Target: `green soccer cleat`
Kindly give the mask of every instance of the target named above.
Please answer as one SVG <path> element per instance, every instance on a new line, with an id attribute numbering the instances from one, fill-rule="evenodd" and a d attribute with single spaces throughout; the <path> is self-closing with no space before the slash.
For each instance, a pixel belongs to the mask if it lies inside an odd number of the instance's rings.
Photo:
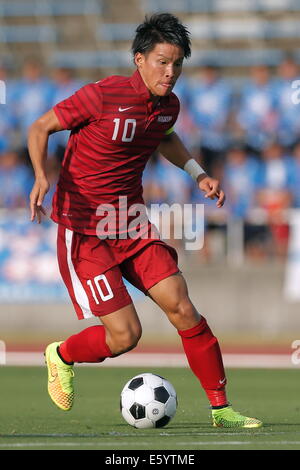
<path id="1" fill-rule="evenodd" d="M 219 409 L 212 409 L 213 426 L 217 427 L 232 428 L 260 428 L 263 424 L 259 419 L 247 417 L 242 415 L 238 412 L 234 411 L 231 406 L 227 406 L 227 407 Z"/>
<path id="2" fill-rule="evenodd" d="M 48 345 L 45 351 L 45 357 L 48 370 L 48 392 L 52 400 L 58 407 L 64 411 L 69 411 L 72 407 L 74 399 L 73 379 L 74 375 L 73 366 L 64 363 L 59 356 L 57 350 L 58 346 L 63 342 L 55 342 Z"/>

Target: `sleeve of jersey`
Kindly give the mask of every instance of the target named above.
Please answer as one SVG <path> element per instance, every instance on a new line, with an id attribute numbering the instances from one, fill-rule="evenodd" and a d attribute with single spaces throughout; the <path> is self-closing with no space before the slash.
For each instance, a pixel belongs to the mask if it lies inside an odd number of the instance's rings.
<path id="1" fill-rule="evenodd" d="M 85 125 L 100 118 L 102 110 L 102 95 L 100 87 L 98 84 L 88 84 L 81 88 L 68 98 L 60 102 L 53 107 L 55 113 L 60 123 L 64 129 L 71 130 L 82 125 Z"/>

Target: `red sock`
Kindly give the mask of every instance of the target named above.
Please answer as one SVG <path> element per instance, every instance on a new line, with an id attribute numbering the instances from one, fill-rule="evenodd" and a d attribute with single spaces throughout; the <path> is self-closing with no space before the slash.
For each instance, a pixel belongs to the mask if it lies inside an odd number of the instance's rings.
<path id="1" fill-rule="evenodd" d="M 76 362 L 84 362 L 91 363 L 104 361 L 108 357 L 112 357 L 112 353 L 106 343 L 105 338 L 106 338 L 104 326 L 95 326 L 89 327 L 79 333 L 72 336 L 59 346 L 59 353 L 64 361 L 69 363 Z"/>
<path id="2" fill-rule="evenodd" d="M 213 334 L 208 325 L 205 318 L 202 316 L 200 322 L 194 327 L 187 330 L 183 330 L 177 331 L 181 337 L 184 350 L 191 368 L 203 387 L 212 406 L 222 406 L 228 404 L 225 390 L 226 380 L 221 353 L 217 338 Z"/>

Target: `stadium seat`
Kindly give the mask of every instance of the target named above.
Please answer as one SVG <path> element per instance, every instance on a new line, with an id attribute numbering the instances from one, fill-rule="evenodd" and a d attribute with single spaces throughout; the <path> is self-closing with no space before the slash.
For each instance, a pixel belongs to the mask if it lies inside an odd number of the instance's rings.
<path id="1" fill-rule="evenodd" d="M 200 66 L 209 63 L 213 63 L 221 67 L 250 67 L 259 64 L 265 64 L 269 66 L 276 66 L 283 59 L 283 52 L 279 49 L 223 49 L 211 50 L 199 49 L 193 51 L 192 58 L 186 62 L 186 66 Z"/>
<path id="2" fill-rule="evenodd" d="M 82 15 L 94 15 L 101 14 L 102 10 L 102 4 L 101 0 L 63 0 L 58 1 L 54 0 L 51 0 L 52 12 L 54 16 Z"/>
<path id="3" fill-rule="evenodd" d="M 253 11 L 255 11 L 257 7 L 257 1 L 253 0 L 242 0 L 244 1 L 236 0 L 215 0 L 212 2 L 213 6 L 213 8 L 212 6 L 213 11 L 218 13 L 227 12 Z"/>
<path id="4" fill-rule="evenodd" d="M 61 1 L 53 0 L 26 0 L 8 1 L 0 1 L 0 15 L 2 18 L 9 17 L 23 17 L 46 16 L 54 15 L 55 16 L 82 15 L 89 14 L 91 15 L 96 14 L 100 14 L 102 10 L 102 0 L 59 0 Z"/>
<path id="5" fill-rule="evenodd" d="M 33 12 L 36 12 L 37 2 L 33 0 L 28 0 L 26 1 L 16 1 L 12 2 L 6 1 L 2 1 L 0 4 L 0 15 L 2 18 L 9 17 L 30 17 L 34 16 Z"/>
<path id="6" fill-rule="evenodd" d="M 186 8 L 187 6 L 186 12 L 191 13 L 207 13 L 211 11 L 212 5 L 212 1 L 210 0 L 188 0 L 186 3 Z"/>
<path id="7" fill-rule="evenodd" d="M 247 17 L 247 19 L 240 18 L 212 19 L 208 21 L 204 18 L 200 18 L 189 20 L 186 24 L 193 38 L 203 40 L 241 40 L 264 39 L 272 40 L 273 39 L 298 38 L 300 35 L 299 25 L 297 20 L 284 19 L 268 21 L 254 17 Z M 104 23 L 98 26 L 96 33 L 98 40 L 113 41 L 131 41 L 133 37 L 137 24 L 129 23 Z"/>
<path id="8" fill-rule="evenodd" d="M 97 29 L 96 33 L 99 40 L 112 41 L 133 40 L 134 32 L 137 27 L 137 24 L 119 23 L 102 23 Z"/>
<path id="9" fill-rule="evenodd" d="M 221 67 L 248 67 L 259 64 L 265 64 L 269 66 L 276 66 L 282 60 L 284 53 L 279 49 L 194 49 L 192 56 L 185 64 L 185 67 L 195 67 L 203 65 L 207 63 L 213 63 Z M 75 51 L 57 52 L 52 55 L 50 65 L 60 66 L 64 66 L 76 69 L 84 68 L 93 69 L 109 67 L 116 67 L 127 68 L 131 61 L 130 51 L 126 49 L 119 50 L 91 51 Z"/>
<path id="10" fill-rule="evenodd" d="M 168 0 L 145 0 L 144 5 L 145 10 L 147 13 L 162 12 L 185 13 L 194 12 L 205 13 L 210 11 L 210 0 L 174 0 L 171 2 Z"/>
<path id="11" fill-rule="evenodd" d="M 40 43 L 55 42 L 57 39 L 57 32 L 54 26 L 48 25 L 15 25 L 13 26 L 2 26 L 0 29 L 0 41 L 4 43 Z"/>
<path id="12" fill-rule="evenodd" d="M 264 24 L 265 25 L 264 20 L 261 20 L 254 17 L 247 17 L 246 19 L 242 18 L 233 19 L 231 18 L 227 19 L 215 20 L 212 22 L 214 33 L 214 37 L 219 40 L 238 39 L 260 39 L 264 38 L 265 32 Z"/>
<path id="13" fill-rule="evenodd" d="M 208 22 L 207 20 L 200 19 L 198 20 L 193 20 L 189 22 L 187 22 L 187 26 L 193 38 L 197 39 L 201 39 L 210 40 L 214 38 L 213 26 L 212 22 Z"/>
<path id="14" fill-rule="evenodd" d="M 293 0 L 283 0 L 285 1 L 279 0 L 257 0 L 257 10 L 266 11 L 281 11 L 286 12 L 293 8 Z M 298 9 L 300 8 L 299 1 L 298 3 Z"/>
<path id="15" fill-rule="evenodd" d="M 284 19 L 280 19 L 282 20 L 269 22 L 266 26 L 266 37 L 269 39 L 277 39 L 296 38 L 300 38 L 299 20 Z"/>
<path id="16" fill-rule="evenodd" d="M 108 67 L 128 67 L 131 62 L 130 52 L 128 50 L 86 51 L 75 51 L 57 52 L 53 54 L 50 61 L 53 66 L 61 66 L 73 69 L 96 69 Z"/>

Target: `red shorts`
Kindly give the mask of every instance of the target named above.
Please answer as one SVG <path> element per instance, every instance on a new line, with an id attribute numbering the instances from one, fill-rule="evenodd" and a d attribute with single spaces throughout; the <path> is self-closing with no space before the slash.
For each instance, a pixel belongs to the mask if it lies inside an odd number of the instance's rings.
<path id="1" fill-rule="evenodd" d="M 79 319 L 88 318 L 94 316 L 103 316 L 120 309 L 131 303 L 132 300 L 123 281 L 123 277 L 134 286 L 146 294 L 148 290 L 161 280 L 180 271 L 177 264 L 178 260 L 176 250 L 159 239 L 109 239 L 101 240 L 97 236 L 85 235 L 58 225 L 57 249 L 59 269 L 70 296 Z"/>

